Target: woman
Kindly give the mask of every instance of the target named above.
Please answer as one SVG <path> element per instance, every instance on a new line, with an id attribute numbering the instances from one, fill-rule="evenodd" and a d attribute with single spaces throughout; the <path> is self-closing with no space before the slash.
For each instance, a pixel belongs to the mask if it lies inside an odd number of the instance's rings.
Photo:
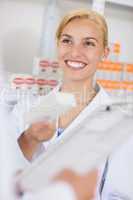
<path id="1" fill-rule="evenodd" d="M 96 100 L 97 96 L 103 95 L 103 101 L 109 100 L 105 92 L 98 85 L 94 85 L 94 76 L 97 69 L 98 64 L 102 59 L 107 57 L 109 52 L 108 45 L 108 31 L 106 23 L 103 17 L 97 13 L 93 11 L 86 11 L 83 10 L 70 13 L 63 19 L 58 28 L 56 36 L 57 40 L 58 61 L 64 72 L 64 77 L 63 82 L 59 91 L 73 93 L 77 101 L 77 105 L 76 108 L 71 109 L 70 112 L 62 116 L 58 120 L 58 127 L 63 130 L 68 127 L 71 122 L 88 106 L 89 108 L 89 103 Z M 23 152 L 26 157 L 30 160 L 34 154 L 37 150 L 41 142 L 47 141 L 54 135 L 55 129 L 55 125 L 46 121 L 33 124 L 19 137 L 18 141 Z"/>
<path id="2" fill-rule="evenodd" d="M 27 159 L 32 160 L 37 153 L 40 149 L 40 147 L 43 152 L 42 142 L 46 142 L 53 136 L 55 132 L 59 135 L 74 121 L 79 120 L 85 112 L 92 112 L 92 107 L 99 105 L 110 102 L 108 96 L 101 87 L 95 84 L 94 77 L 98 65 L 101 60 L 106 58 L 109 52 L 108 45 L 108 30 L 107 25 L 104 18 L 96 12 L 87 10 L 80 10 L 69 13 L 65 16 L 58 27 L 56 37 L 57 41 L 58 61 L 64 72 L 64 78 L 61 86 L 59 89 L 60 91 L 74 94 L 77 102 L 77 107 L 73 108 L 67 113 L 58 118 L 58 128 L 59 129 L 55 130 L 55 124 L 45 121 L 46 122 L 38 122 L 32 125 L 19 136 L 18 142 L 22 151 Z M 67 182 L 71 183 L 75 189 L 75 190 L 78 195 L 78 199 L 85 199 L 86 197 L 84 194 L 88 193 L 90 187 L 91 192 L 94 188 L 96 182 L 97 176 L 97 172 L 89 174 L 82 178 L 75 173 L 70 171 L 65 171 L 60 174 L 57 179 L 65 180 Z M 88 180 L 91 180 L 91 185 L 85 184 L 84 189 L 80 186 Z M 92 197 L 92 191 L 90 196 L 86 196 L 89 198 Z"/>

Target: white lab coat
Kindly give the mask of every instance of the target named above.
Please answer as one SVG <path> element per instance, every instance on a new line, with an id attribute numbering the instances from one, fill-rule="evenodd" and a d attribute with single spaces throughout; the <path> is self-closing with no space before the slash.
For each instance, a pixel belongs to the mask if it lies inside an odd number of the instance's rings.
<path id="1" fill-rule="evenodd" d="M 110 98 L 107 94 L 101 87 L 97 86 L 96 85 L 97 94 L 93 100 L 79 115 L 73 122 L 71 125 L 71 126 L 75 126 L 76 124 L 81 122 L 81 118 L 82 120 L 89 112 L 90 116 L 92 112 L 98 108 L 98 110 L 100 106 L 109 105 L 111 105 L 112 100 Z M 20 137 L 19 136 L 24 130 L 25 129 L 22 116 L 25 111 L 25 104 L 23 104 L 23 101 L 16 106 L 15 110 L 14 114 L 15 113 L 20 123 L 18 124 L 20 125 L 18 129 L 18 136 L 16 137 Z M 117 191 L 117 184 L 113 186 L 112 187 L 109 183 L 110 181 L 108 178 L 107 181 L 105 184 L 104 189 L 102 195 L 104 200 L 105 199 L 109 199 L 107 195 L 108 195 L 108 191 L 114 191 L 115 187 Z M 52 194 L 52 191 L 54 191 L 52 186 L 48 188 L 48 191 L 51 191 L 44 194 L 45 197 L 47 193 L 47 200 L 48 198 L 49 200 L 48 195 Z M 69 191 L 67 188 L 67 193 L 70 198 L 67 199 L 75 199 L 71 197 L 74 195 L 73 194 L 71 190 Z M 49 141 L 49 143 L 54 142 L 56 138 L 56 133 L 53 139 Z M 96 199 L 98 199 L 100 198 L 98 192 L 98 187 L 97 190 Z M 62 196 L 60 196 L 60 199 L 65 199 L 63 198 L 63 194 L 65 194 L 65 192 L 64 191 L 62 194 Z M 114 162 L 112 158 L 112 165 L 111 162 L 110 161 L 110 166 L 113 165 L 116 166 L 113 164 Z M 57 189 L 59 192 L 61 185 L 55 189 Z M 32 104 L 34 100 L 35 102 L 36 100 L 37 99 L 33 97 Z M 111 171 L 110 171 L 113 175 L 111 167 L 109 167 Z M 110 123 L 109 119 L 106 123 Z M 44 193 L 41 193 L 41 199 L 43 194 Z M 121 192 L 122 187 L 120 190 L 119 193 L 121 193 Z M 65 190 L 65 186 L 61 188 L 63 189 L 64 188 Z M 117 155 L 116 157 L 116 163 L 117 161 Z M 50 200 L 55 200 L 54 198 Z M 115 172 L 115 168 L 114 166 L 114 170 Z M 111 177 L 110 176 L 110 175 L 107 176 Z M 113 116 L 116 117 L 118 116 Z M 108 173 L 109 174 L 109 171 Z M 114 187 L 114 190 L 113 188 Z"/>
<path id="2" fill-rule="evenodd" d="M 71 126 L 76 126 L 82 119 L 86 117 L 86 114 L 91 113 L 89 114 L 93 113 L 94 110 L 97 110 L 95 109 L 100 107 L 98 106 L 110 105 L 112 101 L 111 100 L 107 93 L 105 92 L 103 88 L 97 85 L 96 86 L 97 95 L 94 98 L 92 102 L 90 102 L 90 103 L 78 116 L 72 123 Z M 23 113 L 28 110 L 25 109 L 27 109 L 25 100 L 21 102 L 15 107 L 14 112 L 15 115 L 19 125 L 18 128 L 18 135 L 16 135 L 16 138 L 18 138 L 25 129 L 26 128 L 25 125 L 23 117 Z M 47 144 L 47 145 L 56 140 L 56 132 L 54 136 Z M 29 100 L 33 103 L 34 102 L 37 100 L 35 97 L 31 97 Z M 73 195 L 71 191 L 67 192 L 70 193 L 67 195 L 71 198 L 69 198 L 70 200 Z M 51 190 L 49 188 L 50 193 L 46 193 L 48 194 L 52 193 L 53 188 L 52 190 L 52 187 Z M 59 87 L 58 87 L 54 90 L 59 90 Z M 30 109 L 30 107 L 27 108 Z M 52 198 L 51 200 L 53 200 Z M 45 146 L 45 143 L 44 144 Z M 63 187 L 62 188 L 63 190 Z M 97 198 L 98 200 L 98 197 Z"/>
<path id="3" fill-rule="evenodd" d="M 112 154 L 109 161 L 109 165 L 106 178 L 105 183 L 102 194 L 102 200 L 133 200 L 133 136 L 130 140 L 120 147 L 120 148 L 116 153 Z"/>
<path id="4" fill-rule="evenodd" d="M 110 98 L 103 88 L 98 85 L 96 85 L 96 88 L 97 94 L 94 98 L 92 102 L 90 102 L 90 103 L 78 116 L 71 124 L 71 128 L 77 125 L 82 119 L 86 117 L 86 115 L 90 113 L 91 114 L 97 108 L 99 109 L 100 106 L 111 104 L 111 102 L 112 102 Z M 25 123 L 23 115 L 26 112 L 33 106 L 36 101 L 38 101 L 38 98 L 33 96 L 29 96 L 31 97 L 26 98 L 26 100 L 24 99 L 20 102 L 15 107 L 13 111 L 13 113 L 16 119 L 18 125 L 17 130 L 17 132 L 16 139 L 20 138 L 19 137 L 28 126 Z M 45 150 L 48 145 L 52 143 L 56 140 L 57 134 L 55 133 L 52 139 L 47 142 L 44 142 L 43 145 L 45 146 Z M 59 84 L 54 90 L 54 92 L 59 90 L 60 86 Z M 43 146 L 40 150 L 42 152 L 43 150 Z M 37 155 L 35 156 L 38 156 L 38 152 Z M 110 123 L 109 121 L 108 123 Z"/>
<path id="5" fill-rule="evenodd" d="M 17 172 L 18 171 L 22 170 L 28 163 L 27 161 L 23 159 L 23 156 L 20 150 L 15 137 L 14 138 L 14 134 L 16 131 L 16 125 L 14 120 L 11 114 L 11 106 L 2 102 L 0 102 L 0 148 L 0 166 L 1 164 L 0 171 L 0 186 L 1 184 L 0 191 L 0 199 L 5 200 L 11 200 L 15 198 L 13 194 L 13 189 L 14 191 L 13 184 L 15 175 Z"/>

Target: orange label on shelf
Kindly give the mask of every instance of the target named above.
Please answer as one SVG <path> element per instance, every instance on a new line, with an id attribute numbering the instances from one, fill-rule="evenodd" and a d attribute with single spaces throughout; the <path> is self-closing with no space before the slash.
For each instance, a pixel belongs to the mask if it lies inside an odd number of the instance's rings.
<path id="1" fill-rule="evenodd" d="M 122 82 L 118 81 L 106 80 L 98 80 L 96 81 L 104 87 L 108 89 L 121 89 L 122 87 Z"/>
<path id="2" fill-rule="evenodd" d="M 120 44 L 119 43 L 115 43 L 114 46 L 114 52 L 119 54 L 120 52 Z"/>
<path id="3" fill-rule="evenodd" d="M 133 91 L 133 81 L 123 81 L 123 89 L 130 91 Z"/>
<path id="4" fill-rule="evenodd" d="M 108 80 L 100 79 L 96 81 L 104 87 L 104 88 L 109 89 L 114 89 L 112 90 L 116 89 L 117 90 L 122 89 L 130 91 L 133 91 L 133 81 L 116 81 Z"/>
<path id="5" fill-rule="evenodd" d="M 112 71 L 119 72 L 124 70 L 124 68 L 127 72 L 132 73 L 133 73 L 133 64 L 129 64 L 116 62 L 112 62 L 108 60 L 102 62 L 100 62 L 98 66 L 98 70 Z"/>
<path id="6" fill-rule="evenodd" d="M 98 67 L 99 70 L 112 71 L 118 72 L 122 71 L 122 64 L 121 63 L 117 63 L 109 61 L 103 61 L 102 63 L 101 61 Z"/>
<path id="7" fill-rule="evenodd" d="M 133 64 L 127 64 L 126 69 L 127 72 L 132 73 L 133 73 Z"/>
<path id="8" fill-rule="evenodd" d="M 111 43 L 110 46 L 110 54 L 115 54 L 120 55 L 121 47 L 120 43 Z"/>

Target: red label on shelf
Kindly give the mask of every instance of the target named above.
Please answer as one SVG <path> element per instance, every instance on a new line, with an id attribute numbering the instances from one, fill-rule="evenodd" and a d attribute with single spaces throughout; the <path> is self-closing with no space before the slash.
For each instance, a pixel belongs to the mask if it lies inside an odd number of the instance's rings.
<path id="1" fill-rule="evenodd" d="M 43 79 L 37 79 L 36 82 L 38 85 L 46 85 L 47 84 L 47 80 Z"/>
<path id="2" fill-rule="evenodd" d="M 46 60 L 41 60 L 39 64 L 40 67 L 45 68 L 50 67 L 50 62 Z"/>
<path id="3" fill-rule="evenodd" d="M 59 63 L 55 61 L 51 63 L 51 67 L 55 68 L 59 68 Z"/>
<path id="4" fill-rule="evenodd" d="M 25 83 L 25 80 L 22 78 L 18 77 L 14 79 L 13 82 L 15 84 L 20 84 L 18 85 L 23 84 Z"/>
<path id="5" fill-rule="evenodd" d="M 25 81 L 26 84 L 32 84 L 30 85 L 35 84 L 35 79 L 33 78 L 26 78 Z"/>
<path id="6" fill-rule="evenodd" d="M 58 82 L 57 80 L 48 80 L 48 83 L 47 84 L 51 86 L 55 86 L 59 83 Z"/>

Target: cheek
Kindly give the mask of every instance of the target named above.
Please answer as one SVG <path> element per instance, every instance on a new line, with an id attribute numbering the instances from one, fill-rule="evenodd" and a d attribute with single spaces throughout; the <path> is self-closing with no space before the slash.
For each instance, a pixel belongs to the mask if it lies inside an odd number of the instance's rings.
<path id="1" fill-rule="evenodd" d="M 88 52 L 88 54 L 87 55 L 89 61 L 90 59 L 90 62 L 95 63 L 100 62 L 102 58 L 102 54 L 101 51 L 97 50 L 93 52 Z"/>
<path id="2" fill-rule="evenodd" d="M 97 50 L 97 51 L 92 52 L 88 52 L 87 54 L 88 62 L 88 68 L 87 66 L 86 71 L 94 73 L 97 69 L 100 61 L 101 61 L 102 56 L 101 52 Z"/>
<path id="3" fill-rule="evenodd" d="M 66 53 L 65 49 L 62 47 L 61 46 L 58 50 L 58 57 L 59 61 L 63 59 Z"/>
<path id="4" fill-rule="evenodd" d="M 58 46 L 58 51 L 57 49 L 58 53 L 58 57 L 61 58 L 65 57 L 67 55 L 71 52 L 71 48 L 65 45 L 62 45 Z"/>

